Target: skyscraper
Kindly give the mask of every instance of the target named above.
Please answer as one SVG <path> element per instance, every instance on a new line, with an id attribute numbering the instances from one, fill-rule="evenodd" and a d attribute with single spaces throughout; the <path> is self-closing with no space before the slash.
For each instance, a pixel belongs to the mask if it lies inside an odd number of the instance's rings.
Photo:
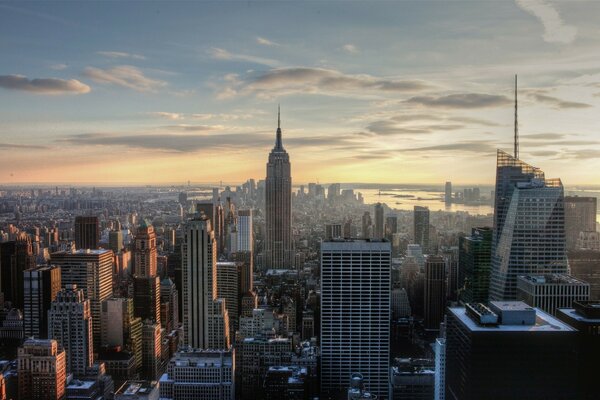
<path id="1" fill-rule="evenodd" d="M 112 296 L 113 253 L 109 250 L 99 250 L 81 249 L 74 251 L 62 251 L 51 254 L 51 264 L 60 266 L 61 270 L 61 279 L 63 287 L 70 285 L 75 285 L 84 292 L 85 298 L 89 299 L 92 317 L 94 347 L 95 351 L 99 350 L 101 335 L 101 302 Z"/>
<path id="2" fill-rule="evenodd" d="M 429 209 L 426 207 L 418 206 L 414 206 L 414 243 L 420 245 L 424 253 L 428 253 L 430 251 L 429 222 Z"/>
<path id="3" fill-rule="evenodd" d="M 516 276 L 530 274 L 567 273 L 567 262 L 565 248 L 564 213 L 564 191 L 560 179 L 545 179 L 543 171 L 530 166 L 498 149 L 498 160 L 496 188 L 495 219 L 492 246 L 492 269 L 490 281 L 490 300 L 516 300 Z"/>
<path id="4" fill-rule="evenodd" d="M 444 197 L 446 205 L 447 204 L 451 204 L 452 202 L 452 183 L 449 181 L 448 180 L 445 184 L 445 197 Z"/>
<path id="5" fill-rule="evenodd" d="M 389 242 L 383 241 L 357 239 L 325 241 L 321 245 L 321 388 L 324 394 L 336 395 L 346 390 L 351 373 L 358 371 L 364 375 L 367 386 L 372 392 L 381 398 L 387 398 L 389 380 L 391 268 L 391 247 Z"/>
<path id="6" fill-rule="evenodd" d="M 215 348 L 214 344 L 229 341 L 228 322 L 228 316 L 223 304 L 216 299 L 217 291 L 217 277 L 216 273 L 217 249 L 216 243 L 210 222 L 205 216 L 189 220 L 186 227 L 184 242 L 182 248 L 183 304 L 184 341 L 189 346 L 202 349 Z M 227 329 L 222 328 L 227 325 Z"/>
<path id="7" fill-rule="evenodd" d="M 143 320 L 148 319 L 160 325 L 160 280 L 157 274 L 157 259 L 156 236 L 153 226 L 149 224 L 146 220 L 143 220 L 137 230 L 134 245 L 134 276 L 133 280 L 135 315 Z"/>
<path id="8" fill-rule="evenodd" d="M 590 296 L 590 284 L 565 274 L 548 274 L 546 275 L 526 275 L 517 277 L 517 299 L 524 302 L 530 306 L 538 308 L 551 315 L 556 315 L 556 311 L 560 308 L 571 308 L 574 301 L 588 301 Z"/>
<path id="9" fill-rule="evenodd" d="M 572 250 L 576 249 L 576 245 L 580 232 L 596 232 L 597 198 L 591 197 L 565 196 L 564 203 L 565 233 L 567 250 Z"/>
<path id="10" fill-rule="evenodd" d="M 375 206 L 375 224 L 373 236 L 376 239 L 382 239 L 384 236 L 384 209 L 382 204 L 378 202 Z"/>
<path id="11" fill-rule="evenodd" d="M 67 358 L 67 372 L 82 376 L 86 375 L 88 368 L 92 365 L 93 361 L 92 319 L 89 300 L 85 299 L 83 291 L 75 285 L 66 285 L 66 288 L 58 292 L 56 298 L 52 303 L 51 308 L 48 314 L 48 336 L 57 341 L 65 349 Z"/>
<path id="12" fill-rule="evenodd" d="M 425 267 L 424 316 L 424 325 L 426 329 L 437 330 L 445 312 L 446 298 L 446 264 L 444 258 L 440 256 L 429 256 L 426 258 Z"/>
<path id="13" fill-rule="evenodd" d="M 74 229 L 75 233 L 75 243 L 77 249 L 98 249 L 100 237 L 100 230 L 98 216 L 77 216 L 75 219 Z"/>
<path id="14" fill-rule="evenodd" d="M 25 270 L 35 267 L 35 258 L 33 254 L 32 243 L 30 238 L 26 233 L 22 232 L 15 238 L 17 240 L 0 243 L 0 290 L 4 295 L 4 300 L 11 302 L 12 307 L 22 309 L 23 304 L 23 274 Z"/>
<path id="15" fill-rule="evenodd" d="M 17 374 L 18 372 L 18 390 L 20 399 L 41 400 L 63 400 L 65 395 L 66 374 L 66 355 L 65 350 L 60 347 L 56 340 L 47 339 L 49 340 L 28 339 L 18 351 Z"/>
<path id="16" fill-rule="evenodd" d="M 217 297 L 225 299 L 225 306 L 228 312 L 230 332 L 230 338 L 235 338 L 235 332 L 238 328 L 239 302 L 240 293 L 239 286 L 240 271 L 242 267 L 242 263 L 221 261 L 216 263 L 217 275 Z"/>
<path id="17" fill-rule="evenodd" d="M 459 242 L 459 279 L 458 286 L 460 294 L 460 299 L 464 302 L 479 302 L 486 303 L 489 298 L 489 288 L 491 268 L 491 257 L 492 229 L 488 227 L 481 228 L 473 228 L 470 236 L 460 237 Z"/>
<path id="18" fill-rule="evenodd" d="M 243 210 L 238 210 L 237 226 L 238 238 L 237 251 L 252 252 L 254 239 L 253 234 L 253 214 L 251 209 L 247 209 Z"/>
<path id="19" fill-rule="evenodd" d="M 48 334 L 48 312 L 54 299 L 61 288 L 61 271 L 59 267 L 49 266 L 42 266 L 24 271 L 24 300 L 23 311 L 24 333 L 25 337 L 32 337 L 38 339 L 46 339 Z"/>
<path id="20" fill-rule="evenodd" d="M 127 298 L 110 298 L 102 302 L 101 327 L 101 345 L 110 348 L 119 348 L 133 354 L 134 360 L 134 370 L 140 370 L 142 363 L 142 319 L 134 316 L 134 308 L 133 299 Z"/>
<path id="21" fill-rule="evenodd" d="M 155 277 L 157 274 L 157 259 L 156 236 L 153 226 L 148 223 L 147 221 L 143 220 L 141 225 L 138 227 L 134 243 L 134 273 L 136 277 Z"/>
<path id="22" fill-rule="evenodd" d="M 265 193 L 265 220 L 266 224 L 265 241 L 265 259 L 266 267 L 272 269 L 290 269 L 293 265 L 293 247 L 291 231 L 291 193 L 292 189 L 291 166 L 288 154 L 282 144 L 282 132 L 280 126 L 280 118 L 278 118 L 278 125 L 275 145 L 270 154 L 266 168 Z"/>

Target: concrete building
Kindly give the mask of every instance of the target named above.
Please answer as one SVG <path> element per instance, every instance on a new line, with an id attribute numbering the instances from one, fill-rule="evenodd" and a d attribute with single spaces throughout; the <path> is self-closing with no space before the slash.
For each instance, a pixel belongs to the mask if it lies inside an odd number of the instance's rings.
<path id="1" fill-rule="evenodd" d="M 414 206 L 414 214 L 413 233 L 414 243 L 420 245 L 423 252 L 426 254 L 430 251 L 430 225 L 429 221 L 430 217 L 429 210 L 427 207 L 418 206 Z"/>
<path id="2" fill-rule="evenodd" d="M 125 351 L 132 355 L 134 360 L 134 370 L 139 371 L 142 366 L 142 319 L 134 316 L 134 310 L 133 299 L 125 298 L 111 298 L 102 302 L 101 315 L 101 342 L 103 347 L 110 348 L 116 348 L 120 351 Z M 125 357 L 119 356 L 114 357 L 121 362 L 124 359 L 129 360 L 129 354 Z"/>
<path id="3" fill-rule="evenodd" d="M 590 300 L 600 300 L 600 251 L 596 250 L 574 250 L 567 252 L 570 274 L 577 279 L 587 282 L 590 286 Z"/>
<path id="4" fill-rule="evenodd" d="M 98 249 L 100 238 L 100 230 L 99 221 L 97 216 L 77 216 L 75 219 L 74 228 L 75 244 L 77 249 Z"/>
<path id="5" fill-rule="evenodd" d="M 557 308 L 571 308 L 574 301 L 585 301 L 589 300 L 590 294 L 590 286 L 589 284 L 566 274 L 549 274 L 547 275 L 526 275 L 517 277 L 517 299 L 524 302 L 529 305 L 540 309 L 552 315 L 556 315 Z"/>
<path id="6" fill-rule="evenodd" d="M 17 369 L 18 373 L 18 390 L 20 399 L 37 400 L 60 400 L 64 399 L 66 391 L 65 386 L 67 373 L 66 372 L 66 357 L 65 350 L 61 348 L 56 340 L 49 339 L 45 340 L 28 339 L 18 351 Z"/>
<path id="7" fill-rule="evenodd" d="M 391 247 L 389 242 L 380 240 L 348 239 L 321 242 L 321 388 L 323 393 L 335 396 L 346 391 L 350 374 L 358 370 L 364 375 L 366 385 L 372 393 L 382 398 L 386 398 L 388 392 L 389 376 L 389 353 L 391 307 L 390 303 L 391 291 Z"/>
<path id="8" fill-rule="evenodd" d="M 434 400 L 445 400 L 445 387 L 446 365 L 446 338 L 437 338 L 434 344 L 435 364 Z"/>
<path id="9" fill-rule="evenodd" d="M 434 330 L 438 329 L 445 313 L 446 299 L 446 263 L 443 257 L 439 256 L 427 256 L 425 264 L 425 280 L 424 303 L 424 325 L 425 329 Z"/>
<path id="10" fill-rule="evenodd" d="M 24 276 L 23 280 L 24 284 L 23 314 L 24 332 L 25 337 L 30 337 L 38 339 L 46 339 L 48 334 L 48 312 L 54 299 L 61 288 L 61 268 L 52 266 L 40 266 L 35 268 L 24 271 Z"/>
<path id="11" fill-rule="evenodd" d="M 396 359 L 390 369 L 390 389 L 389 400 L 432 400 L 434 393 L 434 380 L 435 372 L 433 360 L 423 359 Z"/>
<path id="12" fill-rule="evenodd" d="M 177 352 L 168 364 L 167 372 L 162 375 L 159 382 L 161 400 L 194 400 L 198 399 L 209 400 L 235 400 L 235 354 L 233 350 L 189 350 Z"/>
<path id="13" fill-rule="evenodd" d="M 159 383 L 155 381 L 129 380 L 124 383 L 115 393 L 114 400 L 159 400 L 160 396 Z"/>
<path id="14" fill-rule="evenodd" d="M 216 263 L 217 277 L 217 298 L 221 298 L 225 300 L 225 305 L 229 319 L 229 334 L 230 338 L 235 338 L 235 333 L 239 328 L 239 306 L 240 302 L 239 293 L 240 289 L 239 288 L 240 271 L 243 267 L 242 263 L 221 261 Z"/>
<path id="15" fill-rule="evenodd" d="M 581 232 L 596 232 L 597 198 L 593 197 L 565 196 L 564 201 L 565 234 L 567 250 L 576 250 L 579 236 Z"/>

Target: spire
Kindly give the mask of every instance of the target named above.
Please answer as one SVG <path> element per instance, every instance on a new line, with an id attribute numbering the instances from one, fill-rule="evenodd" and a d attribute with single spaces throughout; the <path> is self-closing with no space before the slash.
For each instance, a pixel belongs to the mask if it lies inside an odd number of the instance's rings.
<path id="1" fill-rule="evenodd" d="M 276 134 L 276 141 L 275 148 L 278 149 L 283 149 L 282 142 L 281 122 L 280 115 L 280 105 L 278 105 L 278 126 Z"/>
<path id="2" fill-rule="evenodd" d="M 519 159 L 519 148 L 518 127 L 518 113 L 517 92 L 517 75 L 515 75 L 515 100 L 514 133 L 514 157 L 515 159 Z"/>

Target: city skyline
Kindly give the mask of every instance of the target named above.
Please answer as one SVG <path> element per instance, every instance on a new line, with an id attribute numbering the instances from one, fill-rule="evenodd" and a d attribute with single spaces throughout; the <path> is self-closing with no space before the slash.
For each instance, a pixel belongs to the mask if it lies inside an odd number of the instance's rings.
<path id="1" fill-rule="evenodd" d="M 561 176 L 566 186 L 594 183 L 600 146 L 594 135 L 600 124 L 594 119 L 599 102 L 600 60 L 593 9 L 600 5 L 519 0 L 514 2 L 434 4 L 379 2 L 374 8 L 364 3 L 290 3 L 258 2 L 196 3 L 110 4 L 90 3 L 83 7 L 67 3 L 0 3 L 0 33 L 5 40 L 1 47 L 5 55 L 0 63 L 0 153 L 9 167 L 0 171 L 1 184 L 37 183 L 44 184 L 167 184 L 191 182 L 237 182 L 264 175 L 264 154 L 271 147 L 277 102 L 282 104 L 282 126 L 286 132 L 286 144 L 294 163 L 294 182 L 441 183 L 449 180 L 458 184 L 493 183 L 495 148 L 512 149 L 513 74 L 519 74 L 519 119 L 522 157 L 552 176 Z M 220 168 L 203 168 L 214 163 Z"/>

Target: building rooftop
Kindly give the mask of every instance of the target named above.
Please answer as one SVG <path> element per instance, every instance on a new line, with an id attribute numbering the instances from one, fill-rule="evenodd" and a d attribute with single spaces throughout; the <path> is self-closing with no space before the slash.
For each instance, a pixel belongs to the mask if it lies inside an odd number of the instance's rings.
<path id="1" fill-rule="evenodd" d="M 575 320 L 580 322 L 584 322 L 594 324 L 600 324 L 600 302 L 596 301 L 573 301 L 573 308 L 558 309 L 558 313 L 562 313 Z"/>
<path id="2" fill-rule="evenodd" d="M 587 285 L 587 283 L 578 279 L 567 274 L 545 274 L 541 275 L 522 275 L 517 278 L 528 282 L 534 284 L 570 284 Z"/>
<path id="3" fill-rule="evenodd" d="M 535 322 L 530 325 L 518 325 L 501 323 L 497 325 L 486 326 L 478 324 L 468 315 L 465 307 L 450 307 L 449 312 L 456 316 L 470 331 L 485 332 L 496 332 L 500 331 L 513 332 L 569 332 L 576 331 L 575 329 L 544 312 L 538 309 L 533 309 L 535 312 Z M 516 311 L 530 311 L 532 308 L 521 302 L 491 302 L 499 304 L 501 310 Z M 520 305 L 510 303 L 521 303 Z"/>
<path id="4" fill-rule="evenodd" d="M 128 396 L 147 394 L 151 392 L 156 388 L 158 382 L 142 381 L 126 381 L 115 393 L 115 395 Z"/>

